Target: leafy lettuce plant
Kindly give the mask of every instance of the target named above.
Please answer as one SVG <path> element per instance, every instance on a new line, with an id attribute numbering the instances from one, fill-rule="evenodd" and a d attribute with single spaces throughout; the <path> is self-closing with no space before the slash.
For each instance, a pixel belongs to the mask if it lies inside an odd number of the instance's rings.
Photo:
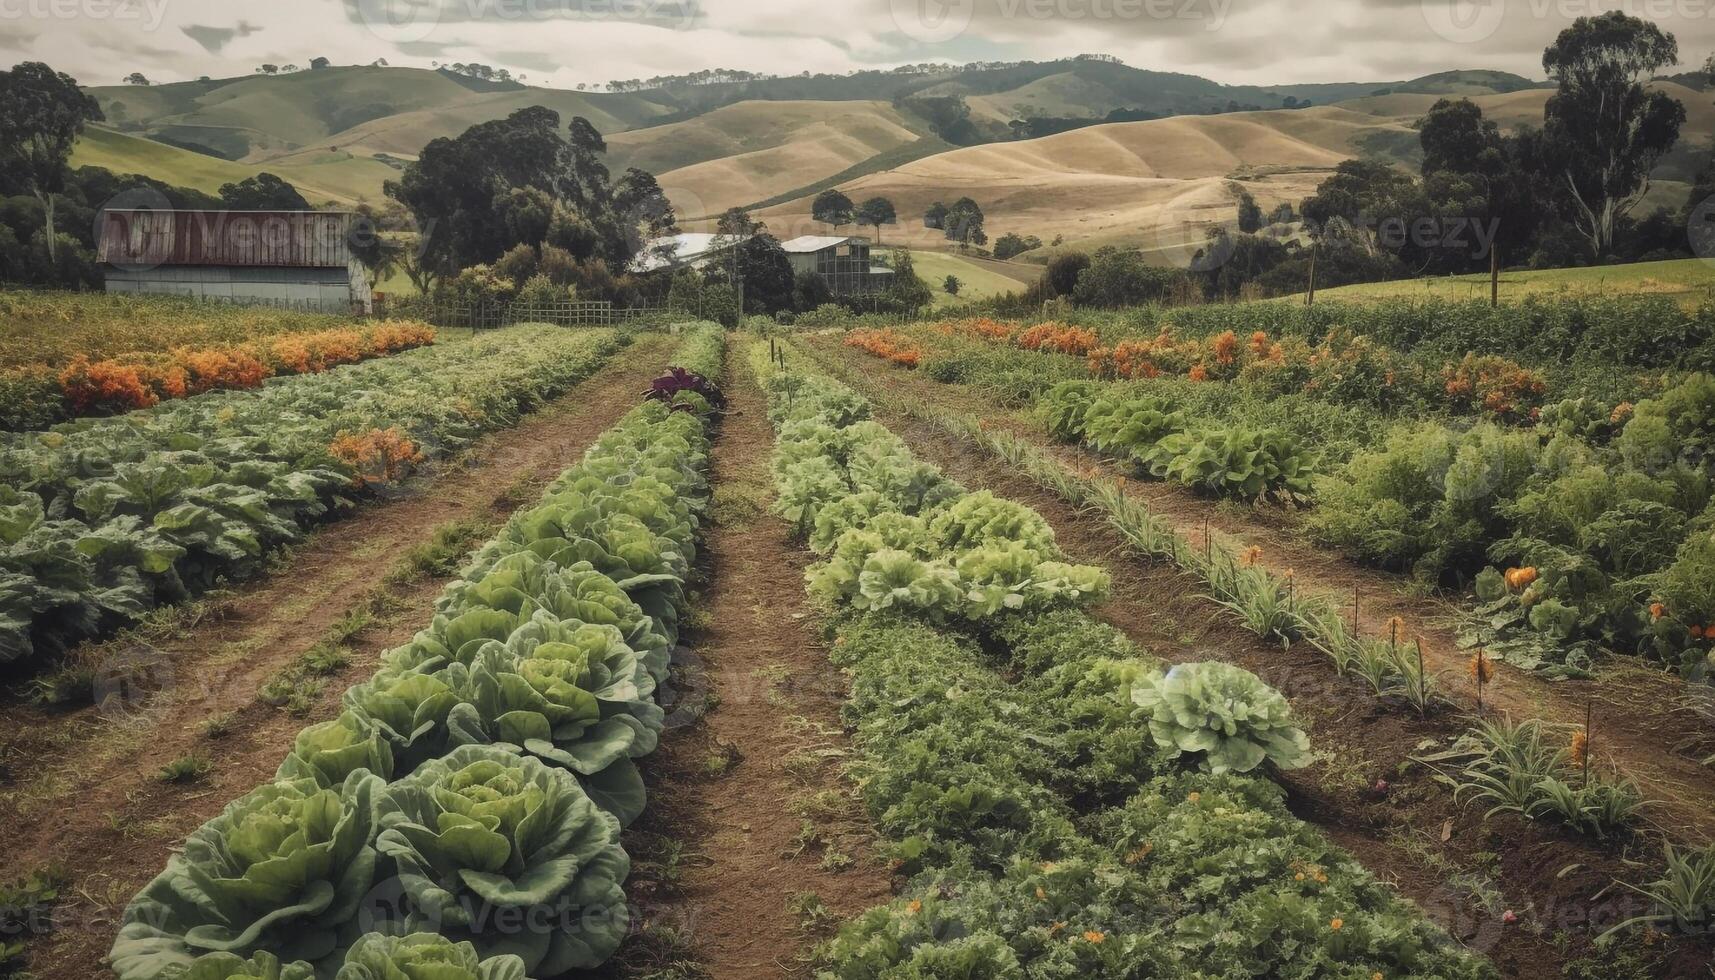
<path id="1" fill-rule="evenodd" d="M 456 749 L 386 789 L 379 801 L 381 831 L 376 847 L 394 861 L 407 901 L 401 925 L 413 931 L 434 931 L 456 942 L 470 942 L 482 957 L 517 955 L 529 973 L 545 977 L 600 965 L 612 954 L 626 934 L 629 919 L 622 884 L 629 872 L 629 859 L 619 843 L 620 822 L 592 803 L 571 773 L 494 746 L 468 745 Z"/>
<path id="2" fill-rule="evenodd" d="M 468 942 L 453 942 L 437 934 L 419 933 L 401 937 L 372 933 L 360 938 L 352 947 L 334 980 L 527 980 L 525 965 L 518 956 L 507 954 L 481 959 L 475 947 Z"/>
<path id="3" fill-rule="evenodd" d="M 682 403 L 679 396 L 692 393 L 714 408 L 724 408 L 727 400 L 720 388 L 706 377 L 682 367 L 673 366 L 669 368 L 664 374 L 654 380 L 644 394 L 646 400 L 661 401 L 678 407 Z"/>
<path id="4" fill-rule="evenodd" d="M 1293 724 L 1287 699 L 1248 671 L 1222 662 L 1178 664 L 1163 674 L 1147 676 L 1132 688 L 1132 700 L 1149 724 L 1152 736 L 1162 747 L 1197 756 L 1195 762 L 1209 773 L 1248 772 L 1268 761 L 1283 769 L 1300 768 L 1310 761 L 1309 741 L 1304 732 Z"/>
<path id="5" fill-rule="evenodd" d="M 311 778 L 266 784 L 229 805 L 224 812 L 190 835 L 184 849 L 127 907 L 110 959 L 121 980 L 155 980 L 191 966 L 204 953 L 229 953 L 242 957 L 264 949 L 288 961 L 324 962 L 342 952 L 357 936 L 355 913 L 372 883 L 376 865 L 374 838 L 381 778 L 359 769 L 336 788 L 322 788 Z"/>
<path id="6" fill-rule="evenodd" d="M 198 958 L 185 972 L 173 974 L 174 980 L 315 980 L 315 970 L 309 963 L 300 962 L 282 964 L 273 954 L 259 950 L 249 960 L 230 953 L 210 953 Z"/>

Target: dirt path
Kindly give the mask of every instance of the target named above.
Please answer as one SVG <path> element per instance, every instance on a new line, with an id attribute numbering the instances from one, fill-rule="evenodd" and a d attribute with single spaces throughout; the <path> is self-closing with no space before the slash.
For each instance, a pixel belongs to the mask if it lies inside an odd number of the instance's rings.
<path id="1" fill-rule="evenodd" d="M 1654 801 L 1644 818 L 1675 837 L 1693 842 L 1715 841 L 1715 772 L 1701 761 L 1715 755 L 1715 688 L 1686 684 L 1676 676 L 1630 658 L 1614 658 L 1591 680 L 1552 681 L 1532 672 L 1501 665 L 1499 681 L 1485 688 L 1484 704 L 1519 718 L 1535 717 L 1566 726 L 1582 726 L 1588 704 L 1593 710 L 1598 755 L 1611 758 Z M 1423 638 L 1428 668 L 1441 672 L 1440 686 L 1467 710 L 1475 710 L 1476 690 L 1467 670 L 1471 654 L 1460 648 L 1449 624 L 1456 612 L 1447 602 L 1418 594 L 1407 577 L 1361 566 L 1303 540 L 1286 511 L 1225 506 L 1167 484 L 1133 480 L 1126 489 L 1190 540 L 1200 540 L 1206 527 L 1218 543 L 1263 549 L 1262 565 L 1278 573 L 1291 569 L 1301 588 L 1341 598 L 1349 611 L 1354 594 L 1360 607 L 1360 630 L 1370 636 L 1382 635 L 1393 616 L 1405 622 L 1404 635 Z M 843 350 L 835 357 L 909 396 L 981 417 L 1026 439 L 1077 469 L 1094 467 L 1112 476 L 1127 475 L 1110 461 L 1084 448 L 1050 444 L 1037 425 L 1017 413 L 998 409 L 973 392 L 894 369 L 876 375 L 873 361 Z M 836 349 L 823 344 L 824 355 Z"/>
<path id="2" fill-rule="evenodd" d="M 150 645 L 122 640 L 86 651 L 87 659 L 123 676 L 125 663 L 149 662 L 152 694 L 110 699 L 105 706 L 61 714 L 22 704 L 0 705 L 0 825 L 7 829 L 0 881 L 54 865 L 67 877 L 53 935 L 31 947 L 31 969 L 40 977 L 97 978 L 124 903 L 164 866 L 170 847 L 233 800 L 271 777 L 295 734 L 305 726 L 336 716 L 341 692 L 369 675 L 382 651 L 405 641 L 428 621 L 443 581 L 425 576 L 388 577 L 449 522 L 497 523 L 570 464 L 632 405 L 675 348 L 671 338 L 647 334 L 588 380 L 509 430 L 488 435 L 410 496 L 366 507 L 310 537 L 273 573 L 244 585 Z M 259 687 L 335 631 L 350 610 L 367 609 L 370 622 L 344 640 L 346 664 L 330 672 L 302 718 L 257 701 Z M 208 759 L 208 774 L 184 783 L 165 783 L 157 773 L 170 762 L 194 755 Z M 225 718 L 226 735 L 211 739 L 202 726 L 210 718 Z"/>
<path id="3" fill-rule="evenodd" d="M 1610 885 L 1615 879 L 1638 880 L 1641 869 L 1626 859 L 1655 861 L 1654 846 L 1641 842 L 1634 848 L 1606 847 L 1541 824 L 1503 816 L 1484 822 L 1481 808 L 1457 809 L 1445 788 L 1409 758 L 1432 739 L 1443 744 L 1467 724 L 1453 711 L 1423 719 L 1377 700 L 1358 680 L 1338 677 L 1322 655 L 1302 645 L 1289 651 L 1262 642 L 1202 598 L 1203 584 L 1178 569 L 1136 562 L 1101 516 L 1080 511 L 989 455 L 927 423 L 889 408 L 888 392 L 951 405 L 933 383 L 897 372 L 863 371 L 847 376 L 873 399 L 884 421 L 924 456 L 973 489 L 986 488 L 1035 507 L 1054 527 L 1063 548 L 1077 560 L 1102 564 L 1114 574 L 1114 596 L 1096 614 L 1169 663 L 1218 659 L 1244 666 L 1287 695 L 1319 753 L 1315 765 L 1283 776 L 1295 813 L 1318 826 L 1383 880 L 1391 882 L 1459 940 L 1490 957 L 1508 977 L 1560 978 L 1563 964 L 1591 952 L 1590 937 L 1616 922 L 1647 911 L 1636 897 Z M 1682 976 L 1681 965 L 1708 960 L 1709 947 L 1676 944 L 1658 976 Z M 1562 930 L 1572 937 L 1564 946 L 1549 941 Z M 1520 922 L 1509 927 L 1502 917 L 1515 910 Z"/>
<path id="4" fill-rule="evenodd" d="M 668 876 L 646 855 L 642 866 L 657 876 L 658 893 L 646 898 L 646 917 L 671 923 L 692 950 L 690 958 L 718 980 L 766 980 L 804 975 L 803 951 L 831 915 L 843 920 L 892 896 L 890 877 L 869 850 L 870 834 L 851 786 L 838 776 L 847 743 L 837 715 L 846 693 L 843 675 L 830 665 L 806 604 L 802 574 L 809 555 L 789 541 L 783 523 L 765 512 L 772 491 L 768 463 L 774 440 L 763 397 L 739 349 L 727 353 L 729 408 L 713 445 L 714 520 L 706 541 L 710 587 L 697 602 L 696 628 L 686 642 L 702 683 L 692 682 L 712 707 L 699 721 L 667 734 L 647 766 L 652 782 L 650 808 L 641 822 L 647 835 L 674 837 L 695 852 Z"/>

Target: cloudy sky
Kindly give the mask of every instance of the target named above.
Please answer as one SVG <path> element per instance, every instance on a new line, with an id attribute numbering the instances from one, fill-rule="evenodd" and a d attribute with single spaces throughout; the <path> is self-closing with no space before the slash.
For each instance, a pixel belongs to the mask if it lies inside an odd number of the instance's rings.
<path id="1" fill-rule="evenodd" d="M 1540 52 L 1559 30 L 1578 16 L 1618 9 L 1655 21 L 1678 37 L 1685 66 L 1700 65 L 1715 46 L 1715 0 L 1005 0 L 280 0 L 0 0 L 0 63 L 42 59 L 90 84 L 112 84 L 136 70 L 156 81 L 249 74 L 261 63 L 305 65 L 319 55 L 343 65 L 386 59 L 395 66 L 476 61 L 526 74 L 531 82 L 561 87 L 721 67 L 778 73 L 835 72 L 923 61 L 1040 60 L 1087 52 L 1114 54 L 1133 66 L 1198 74 L 1231 84 L 1395 80 L 1451 68 L 1494 68 L 1541 78 Z"/>

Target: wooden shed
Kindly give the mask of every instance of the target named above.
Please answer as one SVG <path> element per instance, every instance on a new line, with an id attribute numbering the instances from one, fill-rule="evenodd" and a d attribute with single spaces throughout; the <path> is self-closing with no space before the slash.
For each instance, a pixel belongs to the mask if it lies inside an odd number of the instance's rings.
<path id="1" fill-rule="evenodd" d="M 97 249 L 109 292 L 171 294 L 249 304 L 284 306 L 325 312 L 368 313 L 372 308 L 371 290 L 364 269 L 352 252 L 355 216 L 352 212 L 104 210 Z"/>

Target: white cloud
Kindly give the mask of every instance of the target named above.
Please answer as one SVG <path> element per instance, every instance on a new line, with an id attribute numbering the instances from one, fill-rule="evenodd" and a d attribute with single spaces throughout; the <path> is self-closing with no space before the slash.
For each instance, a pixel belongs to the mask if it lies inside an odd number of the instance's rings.
<path id="1" fill-rule="evenodd" d="M 1117 55 L 1136 67 L 1200 74 L 1231 84 L 1387 80 L 1458 67 L 1497 68 L 1539 78 L 1541 50 L 1573 17 L 1617 8 L 1655 20 L 1678 35 L 1684 62 L 1696 66 L 1715 45 L 1715 0 L 847 0 L 300 0 L 271 3 L 235 0 L 0 0 L 0 35 L 30 40 L 12 56 L 42 59 L 92 84 L 111 83 L 137 69 L 158 80 L 248 74 L 261 62 L 304 64 L 321 55 L 336 63 L 476 61 L 529 72 L 533 81 L 561 85 L 724 67 L 788 74 L 806 70 L 835 72 L 924 60 L 968 60 L 972 57 L 1047 59 L 1090 51 Z M 363 14 L 434 11 L 422 37 L 364 25 Z M 923 28 L 949 14 L 970 23 L 949 39 Z"/>

